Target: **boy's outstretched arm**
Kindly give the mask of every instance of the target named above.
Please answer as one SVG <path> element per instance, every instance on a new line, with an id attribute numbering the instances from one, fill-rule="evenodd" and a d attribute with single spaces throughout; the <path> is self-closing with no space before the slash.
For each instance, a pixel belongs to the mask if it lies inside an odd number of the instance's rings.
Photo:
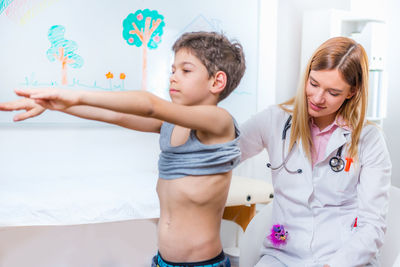
<path id="1" fill-rule="evenodd" d="M 231 115 L 225 110 L 214 105 L 205 105 L 187 106 L 173 103 L 162 99 L 148 92 L 140 91 L 114 92 L 104 92 L 76 91 L 53 89 L 34 89 L 30 90 L 17 90 L 16 93 L 21 96 L 29 97 L 36 100 L 41 105 L 50 109 L 63 110 L 75 105 L 86 105 L 119 112 L 154 118 L 163 121 L 167 121 L 174 124 L 219 136 L 231 136 L 234 130 Z"/>
<path id="2" fill-rule="evenodd" d="M 65 113 L 82 118 L 92 120 L 115 124 L 127 128 L 139 131 L 159 133 L 162 122 L 160 120 L 121 113 L 99 108 L 87 106 L 73 106 L 61 111 Z M 14 116 L 13 121 L 21 121 L 38 116 L 47 109 L 36 103 L 33 99 L 25 98 L 20 99 L 8 102 L 0 103 L 0 111 L 10 111 L 25 110 L 25 111 Z"/>

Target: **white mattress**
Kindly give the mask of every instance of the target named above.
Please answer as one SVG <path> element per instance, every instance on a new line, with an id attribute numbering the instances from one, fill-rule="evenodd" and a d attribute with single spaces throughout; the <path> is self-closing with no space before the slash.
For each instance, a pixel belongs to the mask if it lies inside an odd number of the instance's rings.
<path id="1" fill-rule="evenodd" d="M 140 172 L 131 176 L 89 177 L 65 177 L 53 178 L 33 176 L 22 178 L 17 176 L 0 179 L 0 186 L 1 190 L 0 197 L 0 226 L 45 225 L 63 225 L 92 223 L 127 220 L 132 219 L 154 218 L 159 217 L 159 204 L 155 188 L 158 174 L 149 172 Z"/>
<path id="2" fill-rule="evenodd" d="M 159 218 L 159 207 L 158 198 L 156 193 L 158 149 L 158 136 L 114 128 L 85 128 L 81 129 L 59 128 L 24 128 L 18 129 L 0 128 L 0 226 L 61 225 L 96 223 L 136 219 Z"/>

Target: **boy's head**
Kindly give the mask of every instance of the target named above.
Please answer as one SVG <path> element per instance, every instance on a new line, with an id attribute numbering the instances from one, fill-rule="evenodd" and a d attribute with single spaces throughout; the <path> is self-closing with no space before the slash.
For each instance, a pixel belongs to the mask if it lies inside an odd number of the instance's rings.
<path id="1" fill-rule="evenodd" d="M 231 42 L 222 34 L 214 32 L 190 32 L 182 35 L 174 44 L 172 50 L 176 53 L 182 49 L 186 49 L 197 57 L 207 69 L 209 78 L 213 77 L 218 71 L 222 71 L 226 74 L 227 78 L 226 86 L 219 96 L 219 101 L 220 101 L 227 97 L 238 85 L 245 71 L 245 59 L 242 47 L 238 42 Z"/>

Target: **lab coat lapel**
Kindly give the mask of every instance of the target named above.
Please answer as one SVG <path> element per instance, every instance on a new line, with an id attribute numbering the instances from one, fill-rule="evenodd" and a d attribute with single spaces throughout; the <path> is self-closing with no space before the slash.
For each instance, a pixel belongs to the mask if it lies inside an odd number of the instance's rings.
<path id="1" fill-rule="evenodd" d="M 335 151 L 341 146 L 345 144 L 350 141 L 351 137 L 351 133 L 350 131 L 343 128 L 338 127 L 332 134 L 328 142 L 325 153 L 325 158 L 327 158 L 331 153 Z"/>
<path id="2" fill-rule="evenodd" d="M 297 144 L 297 151 L 296 164 L 302 169 L 302 173 L 299 176 L 300 179 L 303 179 L 304 183 L 304 186 L 301 191 L 301 195 L 302 194 L 304 198 L 303 198 L 306 203 L 309 203 L 310 198 L 312 195 L 314 190 L 313 181 L 313 175 L 312 166 L 310 160 L 308 159 L 306 151 L 303 148 L 302 142 L 300 139 Z"/>

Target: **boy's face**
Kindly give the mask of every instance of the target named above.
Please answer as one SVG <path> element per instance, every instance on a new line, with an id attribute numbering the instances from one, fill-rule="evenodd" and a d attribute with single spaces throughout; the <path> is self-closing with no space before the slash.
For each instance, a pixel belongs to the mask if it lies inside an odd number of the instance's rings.
<path id="1" fill-rule="evenodd" d="M 170 86 L 169 91 L 172 101 L 177 104 L 188 105 L 211 104 L 212 99 L 212 95 L 210 91 L 214 82 L 214 79 L 208 77 L 208 73 L 206 68 L 200 60 L 192 53 L 186 49 L 180 49 L 175 55 L 174 62 L 172 66 L 172 72 L 170 78 Z"/>

